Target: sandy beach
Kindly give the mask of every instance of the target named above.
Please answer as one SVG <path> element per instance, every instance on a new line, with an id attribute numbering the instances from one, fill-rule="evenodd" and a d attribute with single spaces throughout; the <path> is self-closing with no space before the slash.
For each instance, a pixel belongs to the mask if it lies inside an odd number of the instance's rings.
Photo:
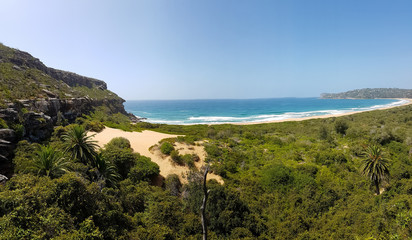
<path id="1" fill-rule="evenodd" d="M 273 121 L 255 122 L 236 123 L 232 123 L 232 124 L 239 125 L 249 125 L 258 124 L 271 123 L 275 123 L 293 121 L 301 121 L 313 119 L 320 119 L 334 117 L 338 117 L 350 115 L 358 113 L 373 111 L 389 109 L 408 105 L 412 104 L 412 99 L 400 98 L 397 100 L 403 100 L 407 101 L 404 104 L 396 106 L 393 106 L 376 109 L 369 110 L 363 111 L 358 111 L 350 112 L 339 114 L 331 114 L 325 115 L 315 116 L 300 118 L 293 118 L 278 120 Z"/>
<path id="2" fill-rule="evenodd" d="M 101 132 L 95 134 L 94 138 L 97 142 L 99 146 L 103 148 L 110 140 L 116 137 L 123 137 L 129 140 L 134 151 L 151 158 L 151 160 L 159 165 L 160 173 L 163 177 L 167 177 L 170 174 L 176 174 L 181 178 L 182 182 L 187 182 L 185 176 L 189 169 L 188 167 L 175 164 L 170 158 L 170 156 L 166 156 L 160 152 L 159 148 L 157 145 L 162 139 L 169 138 L 175 138 L 180 135 L 165 134 L 147 130 L 140 132 L 128 132 L 121 130 L 107 127 Z M 197 154 L 201 160 L 194 165 L 199 169 L 203 166 L 206 157 L 206 153 L 202 144 L 204 143 L 199 141 L 197 145 L 189 145 L 176 142 L 173 146 L 177 149 L 181 155 L 188 154 Z M 341 114 L 325 115 L 301 118 L 295 118 L 266 122 L 234 123 L 232 124 L 241 125 L 271 123 L 291 121 L 302 121 L 311 119 L 315 119 L 344 116 L 362 112 L 358 111 L 356 112 L 350 112 Z M 213 174 L 208 174 L 208 179 L 214 179 L 223 184 L 223 180 L 220 176 Z M 398 107 L 400 106 L 391 106 L 391 107 L 369 110 L 367 111 L 374 111 Z M 408 105 L 412 104 L 412 99 L 401 99 L 404 100 L 408 100 L 402 106 Z"/>
<path id="3" fill-rule="evenodd" d="M 122 130 L 106 127 L 101 133 L 89 133 L 89 135 L 95 134 L 93 138 L 102 149 L 110 140 L 116 137 L 123 137 L 129 140 L 134 151 L 139 153 L 144 156 L 151 158 L 151 160 L 159 165 L 161 176 L 166 177 L 170 174 L 177 174 L 180 178 L 182 182 L 187 182 L 185 176 L 189 169 L 188 167 L 175 164 L 171 159 L 170 156 L 166 156 L 160 152 L 159 148 L 155 146 L 163 139 L 168 138 L 175 138 L 180 135 L 165 134 L 147 130 L 140 132 L 127 132 Z M 174 147 L 178 150 L 181 155 L 193 153 L 199 155 L 200 160 L 194 164 L 199 169 L 203 166 L 206 156 L 202 142 L 200 142 L 196 145 L 189 145 L 176 142 Z M 213 174 L 208 174 L 208 179 L 214 179 L 223 185 L 223 181 L 220 176 Z"/>

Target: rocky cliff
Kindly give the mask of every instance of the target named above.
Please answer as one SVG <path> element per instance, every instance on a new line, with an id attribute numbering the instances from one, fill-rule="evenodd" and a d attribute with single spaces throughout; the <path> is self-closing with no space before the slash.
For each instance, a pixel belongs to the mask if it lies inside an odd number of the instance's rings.
<path id="1" fill-rule="evenodd" d="M 119 113 L 127 114 L 123 106 L 124 100 L 112 92 L 108 90 L 105 82 L 92 78 L 85 77 L 77 74 L 47 67 L 38 59 L 25 52 L 7 47 L 0 43 L 0 168 L 4 170 L 4 166 L 11 159 L 14 147 L 18 138 L 22 138 L 31 141 L 41 141 L 50 137 L 56 122 L 63 119 L 71 123 L 78 117 L 91 112 L 96 107 L 104 106 L 109 114 Z M 8 175 L 3 170 L 0 174 Z"/>

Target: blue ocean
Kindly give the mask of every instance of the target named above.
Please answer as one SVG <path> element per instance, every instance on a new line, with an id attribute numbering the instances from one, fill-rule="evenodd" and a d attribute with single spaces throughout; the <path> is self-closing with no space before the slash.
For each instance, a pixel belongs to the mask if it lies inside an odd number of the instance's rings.
<path id="1" fill-rule="evenodd" d="M 126 110 L 139 117 L 147 118 L 146 122 L 169 124 L 210 124 L 233 123 L 255 123 L 288 119 L 301 118 L 315 116 L 370 110 L 401 105 L 405 103 L 405 100 L 389 99 L 331 99 L 309 98 L 274 98 L 270 99 L 235 99 L 213 100 L 146 100 L 126 101 L 124 105 Z"/>

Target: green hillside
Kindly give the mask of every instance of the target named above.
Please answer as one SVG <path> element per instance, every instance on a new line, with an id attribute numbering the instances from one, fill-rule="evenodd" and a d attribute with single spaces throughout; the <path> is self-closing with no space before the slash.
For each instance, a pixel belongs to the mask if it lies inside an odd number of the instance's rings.
<path id="1" fill-rule="evenodd" d="M 117 95 L 107 89 L 106 84 L 102 81 L 81 76 L 74 73 L 67 72 L 46 67 L 40 60 L 35 58 L 28 53 L 0 44 L 0 100 L 3 102 L 7 101 L 11 102 L 15 100 L 26 99 L 56 98 L 63 99 L 85 97 L 96 99 L 120 99 Z"/>
<path id="2" fill-rule="evenodd" d="M 358 89 L 345 92 L 341 93 L 325 93 L 321 94 L 321 98 L 330 99 L 363 99 L 386 98 L 412 98 L 412 89 L 385 88 L 366 88 L 364 89 Z"/>

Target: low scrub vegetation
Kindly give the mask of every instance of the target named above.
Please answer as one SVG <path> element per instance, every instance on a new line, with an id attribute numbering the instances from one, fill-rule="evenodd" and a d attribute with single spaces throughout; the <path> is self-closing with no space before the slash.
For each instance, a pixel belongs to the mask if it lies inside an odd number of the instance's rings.
<path id="1" fill-rule="evenodd" d="M 411 214 L 412 198 L 412 105 L 393 109 L 360 113 L 350 116 L 294 122 L 239 126 L 233 125 L 211 125 L 178 126 L 146 123 L 132 125 L 137 129 L 145 128 L 162 132 L 184 135 L 177 141 L 189 141 L 206 140 L 204 145 L 212 172 L 221 176 L 224 181 L 223 186 L 212 179 L 207 182 L 209 191 L 206 213 L 210 239 L 412 239 L 412 218 Z M 94 148 L 92 142 L 84 145 L 92 148 L 91 154 L 74 154 L 72 143 L 67 144 L 69 133 L 75 126 L 58 127 L 50 141 L 39 144 L 20 141 L 15 152 L 14 164 L 15 176 L 0 188 L 0 239 L 202 239 L 200 208 L 203 197 L 203 174 L 194 168 L 185 177 L 185 181 L 181 181 L 177 175 L 164 176 L 164 181 L 159 180 L 159 167 L 148 158 L 132 151 L 128 141 L 120 138 L 113 140 L 100 150 Z M 180 164 L 191 166 L 199 157 L 194 155 L 180 155 L 170 141 L 162 141 L 160 148 L 164 145 L 162 153 L 179 157 Z M 96 113 L 91 120 L 102 117 L 104 122 L 110 119 Z M 57 155 L 50 150 L 58 151 L 66 150 Z M 50 153 L 43 156 L 39 151 Z"/>

